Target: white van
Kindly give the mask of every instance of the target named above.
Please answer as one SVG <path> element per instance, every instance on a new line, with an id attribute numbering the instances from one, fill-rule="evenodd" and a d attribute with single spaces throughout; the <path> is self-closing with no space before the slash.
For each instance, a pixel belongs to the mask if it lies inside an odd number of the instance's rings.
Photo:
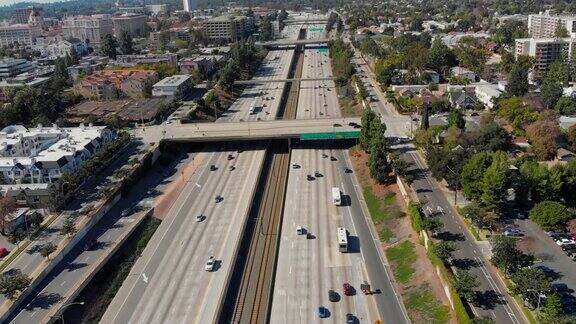
<path id="1" fill-rule="evenodd" d="M 297 235 L 301 235 L 304 234 L 304 228 L 303 230 L 302 226 L 297 226 L 296 230 L 297 234 Z"/>
<path id="2" fill-rule="evenodd" d="M 338 206 L 341 205 L 341 192 L 339 188 L 337 187 L 333 187 L 332 190 L 333 203 Z"/>

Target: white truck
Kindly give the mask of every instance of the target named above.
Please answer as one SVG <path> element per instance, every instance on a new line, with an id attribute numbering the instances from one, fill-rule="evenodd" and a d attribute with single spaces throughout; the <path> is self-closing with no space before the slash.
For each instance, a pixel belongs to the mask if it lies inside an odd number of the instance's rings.
<path id="1" fill-rule="evenodd" d="M 332 190 L 332 195 L 333 203 L 338 206 L 341 205 L 341 192 L 339 188 L 337 187 L 333 187 Z"/>

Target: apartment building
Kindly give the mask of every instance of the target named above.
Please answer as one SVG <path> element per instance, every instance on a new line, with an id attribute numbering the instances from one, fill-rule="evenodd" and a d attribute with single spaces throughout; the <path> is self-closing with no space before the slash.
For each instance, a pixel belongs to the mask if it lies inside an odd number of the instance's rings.
<path id="1" fill-rule="evenodd" d="M 81 16 L 75 16 L 69 17 L 64 20 L 62 29 L 64 38 L 74 38 L 82 40 L 86 42 L 88 46 L 98 50 L 102 41 L 107 34 L 113 34 L 113 23 L 110 15 L 102 14 L 103 15 Z"/>
<path id="2" fill-rule="evenodd" d="M 157 83 L 153 85 L 152 93 L 154 97 L 167 96 L 174 96 L 179 92 L 177 91 L 185 90 L 186 84 L 191 77 L 188 75 L 173 75 L 175 76 L 168 77 L 163 79 Z"/>
<path id="3" fill-rule="evenodd" d="M 520 55 L 526 55 L 535 58 L 535 64 L 530 76 L 532 80 L 541 78 L 545 73 L 547 71 L 550 64 L 559 59 L 568 59 L 572 57 L 572 53 L 576 39 L 572 38 L 525 38 L 523 39 L 516 39 L 515 44 L 515 53 L 516 57 Z"/>
<path id="4" fill-rule="evenodd" d="M 63 173 L 76 171 L 83 163 L 88 160 L 103 147 L 116 138 L 116 134 L 105 126 L 97 126 L 80 124 L 80 127 L 66 128 L 61 128 L 55 125 L 46 128 L 39 124 L 38 127 L 29 129 L 19 125 L 8 126 L 0 131 L 0 173 L 3 177 L 4 184 L 45 183 L 51 183 L 59 179 Z"/>
<path id="5" fill-rule="evenodd" d="M 569 37 L 576 38 L 576 16 L 566 16 L 552 15 L 545 13 L 538 14 L 533 14 L 528 16 L 528 25 L 529 35 L 534 38 L 552 38 L 556 36 L 556 31 L 559 26 L 563 26 L 568 31 Z"/>
<path id="6" fill-rule="evenodd" d="M 124 97 L 135 98 L 143 98 L 150 94 L 153 85 L 158 79 L 158 75 L 156 71 L 144 70 L 100 70 L 89 75 L 74 85 L 75 91 L 83 97 L 98 100 L 110 100 Z"/>
<path id="7" fill-rule="evenodd" d="M 133 37 L 145 37 L 148 32 L 148 27 L 147 25 L 148 17 L 142 14 L 133 14 L 127 13 L 112 18 L 113 25 L 114 29 L 114 35 L 119 38 L 122 33 L 127 32 Z"/>
<path id="8" fill-rule="evenodd" d="M 220 43 L 228 43 L 237 41 L 246 37 L 252 33 L 253 27 L 252 20 L 244 16 L 221 16 L 206 20 L 201 23 L 202 28 L 211 42 Z"/>
<path id="9" fill-rule="evenodd" d="M 103 70 L 108 63 L 109 62 L 109 58 L 105 56 L 90 56 L 81 58 L 78 64 L 71 66 L 67 68 L 69 75 L 73 82 L 76 82 L 82 76 L 86 76 L 92 74 L 94 71 Z"/>
<path id="10" fill-rule="evenodd" d="M 37 44 L 31 47 L 34 50 L 40 52 L 41 57 L 46 58 L 54 58 L 65 57 L 71 54 L 73 49 L 75 51 L 76 55 L 81 56 L 87 54 L 88 50 L 86 45 L 83 41 L 79 40 L 59 40 L 61 41 L 46 42 L 42 44 Z"/>

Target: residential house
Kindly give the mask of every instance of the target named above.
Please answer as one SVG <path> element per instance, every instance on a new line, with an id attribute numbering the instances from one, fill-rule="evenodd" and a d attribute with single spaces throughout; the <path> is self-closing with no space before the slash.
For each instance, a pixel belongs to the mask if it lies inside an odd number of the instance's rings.
<path id="1" fill-rule="evenodd" d="M 451 68 L 451 76 L 469 80 L 471 83 L 476 82 L 476 77 L 477 79 L 476 73 L 466 68 L 457 66 L 459 67 L 455 67 Z"/>
<path id="2" fill-rule="evenodd" d="M 471 93 L 463 89 L 461 90 L 457 90 L 449 92 L 449 100 L 453 107 L 460 110 L 473 109 L 477 104 L 477 98 Z"/>
<path id="3" fill-rule="evenodd" d="M 576 154 L 568 150 L 563 148 L 559 148 L 557 151 L 557 153 L 556 160 L 566 162 L 574 160 L 576 158 Z"/>
<path id="4" fill-rule="evenodd" d="M 478 100 L 483 103 L 486 107 L 490 108 L 490 109 L 494 107 L 494 100 L 498 98 L 502 93 L 499 88 L 497 84 L 483 84 L 475 86 L 475 94 Z"/>
<path id="5" fill-rule="evenodd" d="M 152 89 L 152 85 L 158 80 L 158 72 L 149 70 L 101 70 L 87 76 L 75 84 L 74 88 L 76 92 L 86 98 L 101 100 L 117 99 L 122 97 L 139 98 L 145 97 L 150 94 L 149 90 Z"/>

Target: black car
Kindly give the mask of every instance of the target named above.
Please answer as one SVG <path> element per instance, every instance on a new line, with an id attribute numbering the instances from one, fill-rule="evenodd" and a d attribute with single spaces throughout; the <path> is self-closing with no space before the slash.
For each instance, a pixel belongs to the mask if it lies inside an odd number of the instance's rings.
<path id="1" fill-rule="evenodd" d="M 214 171 L 218 169 L 217 168 L 215 165 L 211 165 L 210 167 L 210 171 Z"/>
<path id="2" fill-rule="evenodd" d="M 351 169 L 346 167 L 344 170 L 345 173 L 352 173 L 352 170 Z"/>
<path id="3" fill-rule="evenodd" d="M 333 290 L 329 290 L 328 293 L 329 298 L 330 302 L 337 302 L 338 300 L 338 293 L 337 293 Z"/>
<path id="4" fill-rule="evenodd" d="M 231 154 L 230 153 L 227 157 L 228 160 L 230 160 L 234 159 L 234 156 Z"/>
<path id="5" fill-rule="evenodd" d="M 358 124 L 354 122 L 350 122 L 348 125 L 352 127 L 354 127 Z"/>
<path id="6" fill-rule="evenodd" d="M 334 122 L 333 127 L 342 127 L 342 125 L 337 123 L 335 123 Z"/>
<path id="7" fill-rule="evenodd" d="M 346 316 L 346 323 L 349 324 L 353 324 L 357 323 L 357 318 L 352 314 L 348 313 Z"/>
<path id="8" fill-rule="evenodd" d="M 308 174 L 307 176 L 307 180 L 310 181 L 316 180 L 315 179 L 312 175 Z"/>
<path id="9" fill-rule="evenodd" d="M 322 156 L 322 158 L 327 158 L 328 156 L 328 155 L 323 153 Z"/>
<path id="10" fill-rule="evenodd" d="M 218 194 L 215 198 L 215 202 L 218 203 L 219 203 L 225 199 L 221 196 L 219 195 Z"/>
<path id="11" fill-rule="evenodd" d="M 333 156 L 331 156 L 330 159 L 332 161 L 337 161 L 337 158 Z"/>
<path id="12" fill-rule="evenodd" d="M 323 177 L 323 173 L 322 175 L 319 171 L 316 171 L 314 174 L 314 175 L 316 178 Z"/>

